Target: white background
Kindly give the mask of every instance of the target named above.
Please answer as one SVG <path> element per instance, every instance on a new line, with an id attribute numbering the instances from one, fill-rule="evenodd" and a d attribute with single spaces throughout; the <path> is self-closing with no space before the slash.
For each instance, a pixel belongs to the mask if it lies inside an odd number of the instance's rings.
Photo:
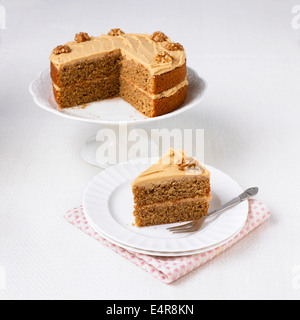
<path id="1" fill-rule="evenodd" d="M 0 290 L 0 298 L 7 299 L 287 299 L 300 298 L 300 165 L 300 31 L 292 28 L 292 8 L 298 1 L 280 0 L 133 0 L 95 1 L 63 0 L 0 0 L 6 9 L 7 17 L 6 30 L 0 30 L 0 265 L 6 276 L 6 290 Z M 155 124 L 153 128 L 205 128 L 205 162 L 229 174 L 244 187 L 259 186 L 261 190 L 258 198 L 270 208 L 272 215 L 270 220 L 228 251 L 171 285 L 164 284 L 64 221 L 63 216 L 67 210 L 81 204 L 82 193 L 86 185 L 100 170 L 85 163 L 79 156 L 80 150 L 86 139 L 98 130 L 99 126 L 60 118 L 44 111 L 35 106 L 28 90 L 29 83 L 48 66 L 48 56 L 54 47 L 73 39 L 75 33 L 83 31 L 95 36 L 108 31 L 113 27 L 119 27 L 127 32 L 151 33 L 160 29 L 186 48 L 189 64 L 208 82 L 208 90 L 199 107 L 176 118 Z"/>

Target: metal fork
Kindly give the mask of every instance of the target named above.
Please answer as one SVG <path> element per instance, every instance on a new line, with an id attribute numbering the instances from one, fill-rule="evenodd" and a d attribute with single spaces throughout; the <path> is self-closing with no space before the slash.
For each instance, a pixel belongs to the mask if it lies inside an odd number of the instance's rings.
<path id="1" fill-rule="evenodd" d="M 248 189 L 240 195 L 213 211 L 208 213 L 207 215 L 201 218 L 180 226 L 166 228 L 168 230 L 175 234 L 176 233 L 189 233 L 198 231 L 202 228 L 203 224 L 207 217 L 211 217 L 215 215 L 244 201 L 249 198 L 254 196 L 258 193 L 259 189 L 260 188 L 254 187 Z"/>

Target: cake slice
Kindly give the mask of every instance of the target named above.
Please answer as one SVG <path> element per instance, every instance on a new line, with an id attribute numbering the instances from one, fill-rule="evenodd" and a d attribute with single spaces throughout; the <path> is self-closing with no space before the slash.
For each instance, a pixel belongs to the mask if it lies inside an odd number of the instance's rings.
<path id="1" fill-rule="evenodd" d="M 170 149 L 159 161 L 146 170 L 133 181 L 132 185 L 132 189 L 134 197 L 135 207 L 134 213 L 136 226 L 140 227 L 194 220 L 204 216 L 207 214 L 211 198 L 210 189 L 210 172 L 195 159 L 191 157 L 183 151 L 177 151 Z"/>

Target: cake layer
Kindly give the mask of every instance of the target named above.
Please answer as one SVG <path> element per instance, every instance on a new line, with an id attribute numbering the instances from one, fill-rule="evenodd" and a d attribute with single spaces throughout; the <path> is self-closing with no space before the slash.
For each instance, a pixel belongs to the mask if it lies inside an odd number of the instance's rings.
<path id="1" fill-rule="evenodd" d="M 126 101 L 136 108 L 139 111 L 149 117 L 154 117 L 169 113 L 177 109 L 185 100 L 187 92 L 187 85 L 181 88 L 172 95 L 158 99 L 153 99 L 153 97 L 142 90 L 133 84 L 129 80 L 122 76 L 120 78 L 120 96 Z"/>
<path id="2" fill-rule="evenodd" d="M 119 75 L 121 66 L 120 61 L 121 57 L 120 50 L 116 50 L 101 57 L 100 58 L 86 59 L 72 63 L 67 64 L 59 70 L 55 66 L 52 62 L 51 65 L 51 75 L 53 83 L 60 87 L 68 86 L 78 84 L 82 82 L 87 81 L 97 80 L 102 77 L 105 77 L 113 75 Z"/>
<path id="3" fill-rule="evenodd" d="M 183 199 L 189 197 L 196 197 L 209 196 L 210 192 L 210 183 L 209 178 L 204 179 L 200 176 L 201 177 L 190 176 L 192 177 L 185 177 L 181 179 L 176 179 L 169 181 L 163 181 L 160 183 L 150 183 L 146 185 L 142 186 L 137 185 L 133 186 L 134 201 L 136 205 L 140 206 L 167 201 L 173 201 Z"/>
<path id="4" fill-rule="evenodd" d="M 176 86 L 181 83 L 187 79 L 187 74 L 186 63 L 183 65 L 169 72 L 162 74 L 163 75 L 152 76 L 147 68 L 133 60 L 122 59 L 122 65 L 120 71 L 120 75 L 123 76 L 131 82 L 137 84 L 142 89 L 152 94 L 157 94 L 165 91 Z"/>
<path id="5" fill-rule="evenodd" d="M 51 75 L 53 83 L 59 87 L 74 85 L 84 81 L 95 80 L 100 77 L 107 76 L 114 74 L 119 74 L 125 77 L 131 81 L 138 84 L 140 88 L 152 94 L 158 94 L 172 88 L 187 79 L 187 72 L 185 64 L 180 67 L 162 75 L 152 77 L 147 69 L 142 65 L 131 60 L 122 59 L 120 52 L 117 50 L 99 58 L 87 59 L 69 64 L 65 65 L 61 70 L 57 70 L 53 63 L 51 63 Z"/>
<path id="6" fill-rule="evenodd" d="M 206 215 L 208 211 L 210 197 L 199 198 L 190 198 L 174 201 L 169 201 L 161 203 L 139 207 L 139 206 L 136 207 L 134 213 L 135 219 L 135 223 L 137 227 L 142 227 L 154 225 L 164 224 L 187 221 L 195 220 L 200 218 Z"/>
<path id="7" fill-rule="evenodd" d="M 114 75 L 106 77 L 91 81 L 87 81 L 71 86 L 60 88 L 53 84 L 53 90 L 55 99 L 58 104 L 63 108 L 73 107 L 76 106 L 92 102 L 115 97 L 119 96 L 120 87 L 119 76 Z"/>

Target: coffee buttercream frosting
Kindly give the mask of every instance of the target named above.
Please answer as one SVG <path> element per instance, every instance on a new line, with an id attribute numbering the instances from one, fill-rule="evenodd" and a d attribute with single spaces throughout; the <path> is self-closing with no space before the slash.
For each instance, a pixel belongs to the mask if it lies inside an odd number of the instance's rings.
<path id="1" fill-rule="evenodd" d="M 198 161 L 183 151 L 177 151 L 170 149 L 164 156 L 159 159 L 159 161 L 154 164 L 140 175 L 133 181 L 132 186 L 137 185 L 141 185 L 150 183 L 154 181 L 156 182 L 162 181 L 162 182 L 171 180 L 187 176 L 196 176 L 200 175 L 204 177 L 210 178 L 210 172 Z"/>
<path id="2" fill-rule="evenodd" d="M 90 59 L 99 58 L 110 52 L 119 51 L 128 59 L 132 59 L 146 67 L 153 76 L 163 74 L 172 70 L 185 64 L 186 60 L 186 55 L 184 50 L 168 51 L 166 48 L 170 41 L 168 37 L 167 41 L 157 42 L 152 40 L 149 34 L 123 34 L 119 36 L 103 35 L 99 37 L 90 37 L 90 41 L 78 42 L 74 41 L 66 44 L 70 49 L 70 52 L 57 55 L 53 53 L 50 56 L 50 60 L 58 70 L 66 65 L 71 64 L 83 59 Z M 172 58 L 169 62 L 159 63 L 155 57 L 162 52 L 167 52 Z"/>

